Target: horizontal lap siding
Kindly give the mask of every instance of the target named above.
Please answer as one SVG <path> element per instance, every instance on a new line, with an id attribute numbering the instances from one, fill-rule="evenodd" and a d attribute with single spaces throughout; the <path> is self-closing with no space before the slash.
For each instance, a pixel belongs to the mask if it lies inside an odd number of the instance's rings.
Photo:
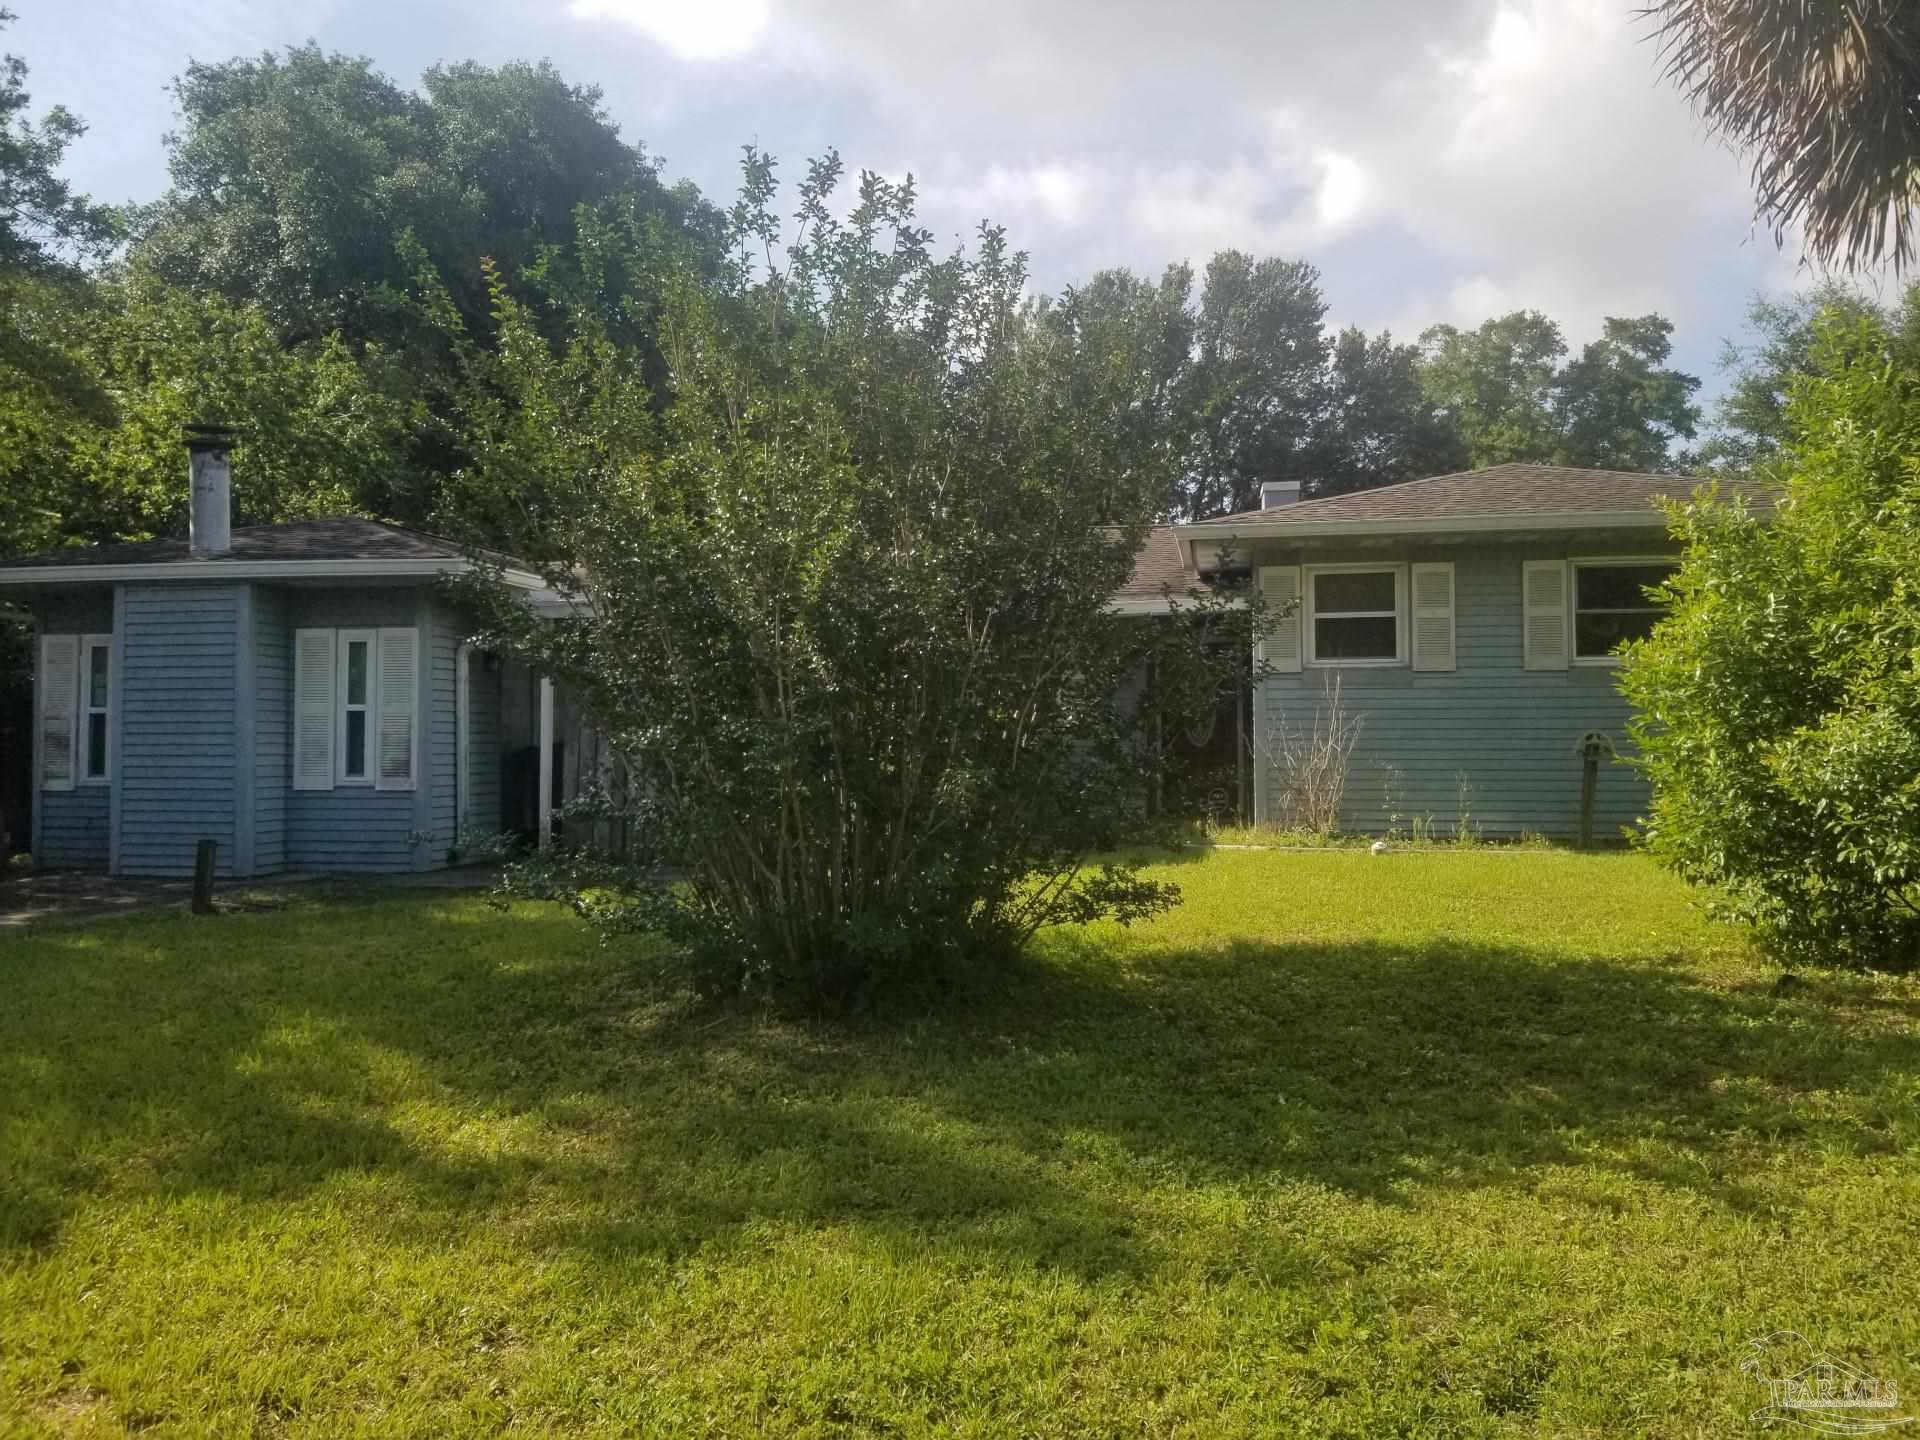
<path id="1" fill-rule="evenodd" d="M 454 613 L 436 605 L 432 610 L 431 644 L 424 653 L 430 656 L 430 713 L 423 726 L 425 764 L 423 768 L 425 781 L 431 785 L 432 844 L 430 860 L 433 865 L 443 865 L 457 838 L 458 763 L 457 650 L 463 631 Z"/>
<path id="2" fill-rule="evenodd" d="M 34 859 L 46 866 L 105 869 L 111 860 L 111 787 L 101 784 L 78 784 L 71 790 L 39 789 L 36 774 L 34 798 L 40 828 Z M 110 634 L 113 627 L 112 587 L 94 586 L 86 589 L 40 596 L 34 607 L 39 634 Z M 38 732 L 40 695 L 36 679 L 33 725 Z M 84 738 L 84 715 L 76 721 L 76 735 Z M 38 636 L 33 647 L 37 665 Z"/>
<path id="3" fill-rule="evenodd" d="M 376 873 L 411 871 L 414 867 L 415 795 L 414 791 L 380 791 L 369 785 L 339 786 L 329 790 L 287 790 L 285 857 L 288 868 L 312 871 Z M 410 588 L 358 588 L 288 589 L 285 615 L 288 632 L 302 628 L 368 628 L 415 625 L 419 612 L 418 590 Z M 424 742 L 420 750 L 423 762 L 431 751 Z"/>
<path id="4" fill-rule="evenodd" d="M 102 785 L 83 785 L 69 791 L 39 791 L 36 799 L 42 810 L 40 843 L 35 862 L 46 866 L 103 869 L 110 863 L 110 789 Z"/>
<path id="5" fill-rule="evenodd" d="M 469 713 L 470 717 L 468 827 L 475 832 L 492 835 L 503 828 L 500 792 L 500 722 L 501 690 L 499 666 L 483 652 L 474 651 L 469 660 Z"/>
<path id="6" fill-rule="evenodd" d="M 1416 674 L 1407 669 L 1314 669 L 1269 677 L 1261 684 L 1262 727 L 1269 737 L 1284 723 L 1309 729 L 1333 678 L 1338 677 L 1344 710 L 1362 720 L 1343 803 L 1343 826 L 1361 832 L 1406 831 L 1431 818 L 1445 834 L 1457 824 L 1463 804 L 1473 826 L 1495 834 L 1537 833 L 1568 838 L 1578 831 L 1582 767 L 1575 744 L 1587 731 L 1604 731 L 1623 754 L 1629 749 L 1624 727 L 1632 711 L 1614 687 L 1615 672 L 1609 667 L 1578 667 L 1555 673 L 1522 669 L 1521 562 L 1557 552 L 1513 546 L 1425 552 L 1406 558 L 1454 561 L 1458 667 L 1454 672 Z M 1649 794 L 1639 774 L 1626 764 L 1602 762 L 1595 793 L 1595 834 L 1610 839 L 1644 814 Z"/>
<path id="7" fill-rule="evenodd" d="M 290 637 L 284 593 L 267 587 L 256 587 L 254 594 L 255 700 L 255 765 L 254 810 L 256 873 L 265 874 L 284 869 L 286 862 L 286 809 L 291 780 L 290 741 L 292 675 Z"/>
<path id="8" fill-rule="evenodd" d="M 369 786 L 342 787 L 329 791 L 293 791 L 288 796 L 286 855 L 290 868 L 325 871 L 388 872 L 412 870 L 414 850 L 408 839 L 414 828 L 414 794 L 408 791 L 378 791 Z"/>
<path id="9" fill-rule="evenodd" d="M 236 692 L 239 585 L 128 586 L 125 593 L 125 660 L 117 712 L 121 730 L 121 871 L 132 876 L 178 876 L 192 873 L 196 844 L 204 838 L 218 841 L 218 874 L 231 875 L 235 836 Z"/>

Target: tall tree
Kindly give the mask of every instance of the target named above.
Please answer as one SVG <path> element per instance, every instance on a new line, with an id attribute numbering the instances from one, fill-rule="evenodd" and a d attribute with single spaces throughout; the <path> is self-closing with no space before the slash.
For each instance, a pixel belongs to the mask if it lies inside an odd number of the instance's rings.
<path id="1" fill-rule="evenodd" d="M 1657 471 L 1668 465 L 1671 442 L 1694 436 L 1700 413 L 1690 400 L 1700 383 L 1696 377 L 1665 367 L 1671 352 L 1671 323 L 1657 314 L 1631 318 L 1606 317 L 1601 338 L 1591 342 L 1555 376 L 1553 402 L 1559 433 L 1553 457 L 1557 463 L 1637 471 Z"/>
<path id="2" fill-rule="evenodd" d="M 1777 241 L 1798 224 L 1810 259 L 1852 267 L 1890 257 L 1901 267 L 1914 257 L 1913 208 L 1920 186 L 1920 10 L 1907 0 L 1654 0 L 1647 11 L 1670 78 L 1692 100 L 1711 130 L 1750 155 L 1759 216 L 1772 226 Z"/>
<path id="3" fill-rule="evenodd" d="M 1371 338 L 1351 326 L 1335 337 L 1330 357 L 1323 409 L 1315 421 L 1307 467 L 1314 494 L 1334 494 L 1462 468 L 1466 463 L 1466 450 L 1451 416 L 1433 404 L 1421 382 L 1418 346 L 1395 343 L 1388 331 Z"/>
<path id="4" fill-rule="evenodd" d="M 26 86 L 27 62 L 19 56 L 8 54 L 0 58 L 0 270 L 40 269 L 65 263 L 76 257 L 103 253 L 118 239 L 116 212 L 76 193 L 58 171 L 68 146 L 86 132 L 85 123 L 61 106 L 53 106 L 37 124 L 29 118 L 31 98 Z M 0 30 L 17 17 L 0 7 Z"/>
<path id="5" fill-rule="evenodd" d="M 1741 474 L 1772 462 L 1791 435 L 1790 408 L 1794 386 L 1817 374 L 1815 336 L 1820 317 L 1870 321 L 1883 328 L 1908 361 L 1920 369 L 1920 299 L 1911 288 L 1898 308 L 1890 310 L 1859 289 L 1836 279 L 1783 299 L 1756 296 L 1747 310 L 1747 337 L 1724 343 L 1720 366 L 1730 378 L 1714 413 L 1712 432 L 1688 459 L 1692 467 Z"/>
<path id="6" fill-rule="evenodd" d="M 1421 336 L 1420 378 L 1430 403 L 1451 420 L 1471 466 L 1478 467 L 1518 460 L 1547 461 L 1554 455 L 1560 433 L 1553 398 L 1557 365 L 1568 348 L 1557 324 L 1537 311 L 1518 311 L 1488 320 L 1474 330 L 1463 331 L 1451 325 L 1434 325 Z"/>
<path id="7" fill-rule="evenodd" d="M 142 219 L 135 263 L 176 283 L 259 304 L 290 343 L 338 331 L 352 345 L 369 339 L 400 346 L 415 339 L 413 314 L 405 300 L 418 264 L 396 241 L 411 234 L 472 327 L 485 328 L 488 302 L 480 261 L 487 256 L 514 275 L 552 248 L 570 249 L 581 210 L 628 204 L 680 221 L 703 208 L 690 192 L 668 192 L 644 150 L 621 139 L 595 88 L 568 85 L 550 64 L 454 65 L 427 71 L 423 96 L 399 87 L 364 58 L 328 54 L 311 44 L 275 55 L 191 65 L 174 86 L 183 127 L 169 139 L 173 187 Z"/>
<path id="8" fill-rule="evenodd" d="M 1304 475 L 1314 419 L 1321 407 L 1330 344 L 1323 329 L 1326 307 L 1315 268 L 1303 262 L 1273 258 L 1257 261 L 1239 250 L 1217 253 L 1206 269 L 1195 333 L 1195 356 L 1188 383 L 1195 438 L 1181 512 L 1191 519 L 1256 507 L 1263 480 Z"/>

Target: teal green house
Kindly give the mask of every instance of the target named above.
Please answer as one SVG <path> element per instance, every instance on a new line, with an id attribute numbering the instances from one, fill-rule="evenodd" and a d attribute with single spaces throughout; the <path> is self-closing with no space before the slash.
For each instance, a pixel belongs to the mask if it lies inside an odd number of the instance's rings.
<path id="1" fill-rule="evenodd" d="M 1339 823 L 1348 831 L 1451 834 L 1462 823 L 1488 835 L 1574 837 L 1581 821 L 1584 749 L 1595 744 L 1602 755 L 1593 796 L 1594 834 L 1613 838 L 1647 811 L 1648 787 L 1629 762 L 1628 705 L 1615 688 L 1619 644 L 1650 631 L 1662 611 L 1645 590 L 1671 572 L 1678 558 L 1660 500 L 1690 494 L 1695 478 L 1525 464 L 1506 464 L 1319 499 L 1300 499 L 1298 483 L 1268 484 L 1259 510 L 1156 530 L 1115 608 L 1138 614 L 1164 613 L 1169 595 L 1207 584 L 1227 565 L 1250 574 L 1283 616 L 1264 639 L 1239 724 L 1242 798 L 1255 823 L 1287 825 L 1302 819 L 1298 753 L 1338 720 L 1350 747 Z"/>
<path id="2" fill-rule="evenodd" d="M 514 829 L 546 837 L 554 805 L 575 787 L 593 748 L 549 681 L 465 643 L 470 620 L 446 599 L 440 582 L 474 563 L 455 542 L 359 518 L 231 528 L 231 479 L 223 436 L 191 438 L 191 538 L 72 549 L 0 563 L 0 601 L 31 614 L 35 663 L 30 847 L 38 864 L 148 877 L 189 875 L 199 841 L 216 841 L 218 874 L 239 879 L 301 871 L 392 873 L 437 868 L 457 860 L 464 838 Z M 560 603 L 533 573 L 508 563 L 504 577 L 536 606 Z"/>

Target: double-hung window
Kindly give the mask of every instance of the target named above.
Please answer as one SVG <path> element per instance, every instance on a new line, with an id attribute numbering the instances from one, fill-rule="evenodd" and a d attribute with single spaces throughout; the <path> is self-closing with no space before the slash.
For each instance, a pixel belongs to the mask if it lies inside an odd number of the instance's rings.
<path id="1" fill-rule="evenodd" d="M 1648 588 L 1664 582 L 1678 568 L 1672 560 L 1650 559 L 1574 561 L 1574 658 L 1580 663 L 1609 663 L 1622 644 L 1647 637 L 1666 612 L 1666 607 L 1648 594 Z"/>
<path id="2" fill-rule="evenodd" d="M 337 632 L 338 744 L 336 784 L 372 784 L 372 776 L 369 758 L 370 718 L 374 681 L 372 655 L 378 633 L 372 630 L 344 630 Z"/>
<path id="3" fill-rule="evenodd" d="M 1404 661 L 1404 567 L 1397 565 L 1347 566 L 1307 568 L 1308 660 L 1321 665 L 1392 665 Z"/>
<path id="4" fill-rule="evenodd" d="M 90 635 L 83 638 L 81 651 L 82 759 L 81 779 L 83 783 L 106 784 L 109 778 L 109 736 L 112 690 L 112 644 L 110 636 Z"/>
<path id="5" fill-rule="evenodd" d="M 297 629 L 294 634 L 293 786 L 297 790 L 328 790 L 338 787 L 370 786 L 381 790 L 410 790 L 415 787 L 417 744 L 418 631 L 411 626 L 373 629 Z"/>
<path id="6" fill-rule="evenodd" d="M 112 636 L 65 634 L 41 636 L 39 678 L 39 784 L 47 790 L 70 790 L 77 784 L 105 785 L 110 782 L 110 741 L 113 694 Z"/>

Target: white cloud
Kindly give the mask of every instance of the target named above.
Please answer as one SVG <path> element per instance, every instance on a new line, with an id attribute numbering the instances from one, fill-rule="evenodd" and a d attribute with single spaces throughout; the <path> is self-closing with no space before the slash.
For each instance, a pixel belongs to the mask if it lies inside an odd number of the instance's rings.
<path id="1" fill-rule="evenodd" d="M 629 26 L 656 41 L 682 60 L 707 61 L 739 56 L 752 49 L 767 28 L 770 13 L 764 0 L 571 0 L 568 13 L 578 20 L 612 20 Z"/>

